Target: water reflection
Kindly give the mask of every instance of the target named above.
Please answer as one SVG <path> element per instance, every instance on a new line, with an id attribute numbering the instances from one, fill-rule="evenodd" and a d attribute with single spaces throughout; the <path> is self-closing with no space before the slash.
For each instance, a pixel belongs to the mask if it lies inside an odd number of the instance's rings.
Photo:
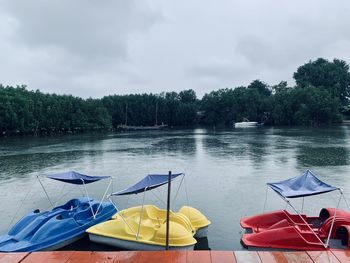
<path id="1" fill-rule="evenodd" d="M 221 135 L 217 133 L 217 137 L 213 136 L 206 136 L 206 137 L 202 139 L 202 146 L 203 148 L 206 152 L 214 157 L 219 157 L 225 155 L 229 155 L 234 153 L 234 149 L 229 146 L 231 145 L 227 142 L 222 141 Z"/>
<path id="2" fill-rule="evenodd" d="M 209 246 L 209 242 L 207 237 L 202 237 L 204 238 L 199 238 L 198 237 L 197 242 L 194 247 L 194 250 L 211 250 Z"/>
<path id="3" fill-rule="evenodd" d="M 91 157 L 96 156 L 101 154 L 101 151 L 68 151 L 64 152 L 46 152 L 30 154 L 19 154 L 4 156 L 0 157 L 0 178 L 4 180 L 10 179 L 14 177 L 17 178 L 23 178 L 27 177 L 29 173 L 37 172 L 45 168 L 79 159 L 87 155 Z"/>
<path id="4" fill-rule="evenodd" d="M 297 156 L 298 164 L 303 167 L 316 166 L 334 166 L 349 165 L 349 149 L 345 147 L 313 147 L 299 146 L 297 152 Z"/>
<path id="5" fill-rule="evenodd" d="M 265 159 L 267 156 L 268 149 L 271 142 L 268 137 L 264 133 L 264 129 L 246 129 L 248 130 L 240 129 L 238 132 L 237 129 L 229 132 L 218 132 L 214 134 L 211 134 L 203 138 L 203 147 L 208 154 L 215 158 L 235 158 L 240 160 L 243 159 L 250 159 L 254 165 L 260 166 L 264 164 Z"/>
<path id="6" fill-rule="evenodd" d="M 256 168 L 258 168 L 264 165 L 266 158 L 268 158 L 268 151 L 270 146 L 269 144 L 271 143 L 268 137 L 266 136 L 262 136 L 258 135 L 253 137 L 248 142 L 248 152 L 251 159 Z"/>
<path id="7" fill-rule="evenodd" d="M 163 139 L 153 144 L 151 150 L 155 152 L 162 153 L 170 153 L 177 154 L 194 155 L 196 152 L 196 139 L 192 136 L 188 136 L 190 137 L 181 137 L 169 138 Z"/>

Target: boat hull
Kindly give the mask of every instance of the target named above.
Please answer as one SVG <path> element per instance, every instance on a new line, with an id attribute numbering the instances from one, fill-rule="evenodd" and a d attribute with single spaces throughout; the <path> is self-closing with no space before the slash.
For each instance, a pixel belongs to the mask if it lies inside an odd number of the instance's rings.
<path id="1" fill-rule="evenodd" d="M 299 250 L 326 250 L 325 243 L 331 230 L 329 247 L 340 249 L 349 248 L 350 240 L 349 241 L 350 231 L 350 213 L 342 210 L 331 208 L 323 208 L 320 213 L 320 217 L 309 217 L 305 215 L 298 215 L 290 214 L 284 210 L 267 213 L 241 219 L 241 225 L 247 232 L 242 235 L 241 242 L 243 246 L 251 249 L 260 248 L 276 249 Z M 334 214 L 336 216 L 334 220 Z"/>
<path id="2" fill-rule="evenodd" d="M 52 251 L 60 249 L 73 243 L 83 238 L 86 234 L 84 232 L 83 234 L 73 237 L 55 245 L 51 246 L 41 250 L 42 251 Z"/>
<path id="3" fill-rule="evenodd" d="M 165 246 L 156 245 L 148 244 L 137 241 L 132 241 L 115 238 L 112 238 L 93 234 L 89 234 L 89 239 L 94 242 L 111 246 L 116 247 L 121 249 L 139 251 L 154 251 L 165 250 Z M 189 245 L 187 246 L 170 246 L 169 249 L 172 250 L 193 250 L 194 246 L 195 245 Z"/>
<path id="4" fill-rule="evenodd" d="M 257 127 L 258 125 L 258 123 L 256 122 L 236 122 L 238 123 L 234 123 L 234 127 L 237 128 L 248 128 Z"/>

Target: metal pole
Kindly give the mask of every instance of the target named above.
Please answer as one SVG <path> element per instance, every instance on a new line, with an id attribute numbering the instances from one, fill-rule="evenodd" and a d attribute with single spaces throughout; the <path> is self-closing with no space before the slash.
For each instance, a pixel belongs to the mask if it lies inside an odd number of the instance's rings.
<path id="1" fill-rule="evenodd" d="M 265 199 L 263 209 L 263 213 L 265 213 L 266 206 L 267 202 L 268 188 L 268 184 L 266 187 Z"/>
<path id="2" fill-rule="evenodd" d="M 302 199 L 302 206 L 301 213 L 303 213 L 304 203 L 304 196 Z"/>
<path id="3" fill-rule="evenodd" d="M 122 212 L 121 210 L 120 212 L 118 208 L 113 201 L 111 196 L 106 197 L 108 198 L 108 199 L 112 204 L 115 208 L 117 212 L 117 213 L 122 219 L 129 228 L 130 230 L 136 234 L 136 233 L 131 226 L 130 226 L 122 215 L 121 211 Z"/>
<path id="4" fill-rule="evenodd" d="M 136 240 L 138 240 L 140 230 L 142 218 L 144 207 L 145 194 L 147 190 L 147 188 L 144 189 L 143 200 L 141 209 L 139 223 L 137 232 L 136 236 Z"/>
<path id="5" fill-rule="evenodd" d="M 50 203 L 52 207 L 53 209 L 54 207 L 54 206 L 50 198 L 49 197 L 49 196 L 41 181 L 39 177 L 39 175 L 37 175 L 37 178 L 43 189 L 46 195 L 46 196 Z"/>
<path id="6" fill-rule="evenodd" d="M 171 183 L 171 171 L 169 171 L 168 178 L 168 185 L 167 202 L 167 213 L 166 230 L 166 245 L 165 249 L 168 250 L 169 250 L 169 227 L 170 207 L 170 201 Z"/>
<path id="7" fill-rule="evenodd" d="M 112 178 L 110 178 L 110 181 L 107 187 L 107 189 L 106 189 L 104 194 L 96 211 L 95 215 L 97 215 L 102 204 L 105 198 L 110 187 L 112 183 Z"/>
<path id="8" fill-rule="evenodd" d="M 185 173 L 184 175 L 183 173 L 182 178 L 179 185 L 177 189 L 177 191 L 173 200 L 173 202 L 174 204 L 176 200 L 181 186 L 184 180 Z"/>
<path id="9" fill-rule="evenodd" d="M 94 219 L 96 219 L 96 216 L 94 212 L 93 211 L 90 198 L 89 197 L 88 192 L 86 188 L 85 183 L 83 179 L 81 179 L 81 180 L 83 184 L 86 195 L 87 196 L 90 207 L 90 209 L 92 213 Z"/>

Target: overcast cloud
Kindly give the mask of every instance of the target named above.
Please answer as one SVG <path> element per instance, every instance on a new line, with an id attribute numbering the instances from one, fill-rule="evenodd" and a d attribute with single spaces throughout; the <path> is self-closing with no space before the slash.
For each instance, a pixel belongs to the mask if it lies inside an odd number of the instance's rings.
<path id="1" fill-rule="evenodd" d="M 292 84 L 292 76 L 297 67 L 309 61 L 321 57 L 332 59 L 336 57 L 350 62 L 350 4 L 348 0 L 331 1 L 327 0 L 289 1 L 285 0 L 185 1 L 167 1 L 107 0 L 101 1 L 79 0 L 0 0 L 0 83 L 7 85 L 25 84 L 30 89 L 88 97 L 100 97 L 111 94 L 141 93 L 146 92 L 179 91 L 185 89 L 194 89 L 199 96 L 216 89 L 246 85 L 255 79 L 260 79 L 272 85 L 284 80 Z"/>

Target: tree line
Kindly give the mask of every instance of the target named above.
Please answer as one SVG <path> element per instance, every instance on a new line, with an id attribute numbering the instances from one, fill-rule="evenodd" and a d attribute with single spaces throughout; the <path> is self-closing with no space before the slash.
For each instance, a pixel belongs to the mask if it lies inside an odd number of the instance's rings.
<path id="1" fill-rule="evenodd" d="M 99 99 L 84 99 L 68 95 L 47 94 L 39 91 L 30 91 L 24 86 L 13 87 L 0 85 L 0 131 L 2 135 L 13 134 L 39 134 L 77 132 L 116 129 L 118 125 L 125 124 L 136 126 L 147 126 L 164 123 L 170 126 L 182 126 L 205 125 L 220 127 L 230 126 L 234 123 L 247 119 L 264 123 L 270 125 L 318 125 L 338 122 L 350 117 L 349 97 L 350 93 L 350 79 L 349 66 L 345 61 L 337 59 L 330 61 L 320 58 L 300 66 L 294 74 L 295 86 L 288 86 L 285 80 L 276 85 L 271 86 L 259 80 L 254 80 L 247 86 L 222 89 L 205 94 L 202 99 L 198 99 L 194 90 L 186 90 L 179 92 L 165 92 L 158 94 L 109 95 Z"/>

